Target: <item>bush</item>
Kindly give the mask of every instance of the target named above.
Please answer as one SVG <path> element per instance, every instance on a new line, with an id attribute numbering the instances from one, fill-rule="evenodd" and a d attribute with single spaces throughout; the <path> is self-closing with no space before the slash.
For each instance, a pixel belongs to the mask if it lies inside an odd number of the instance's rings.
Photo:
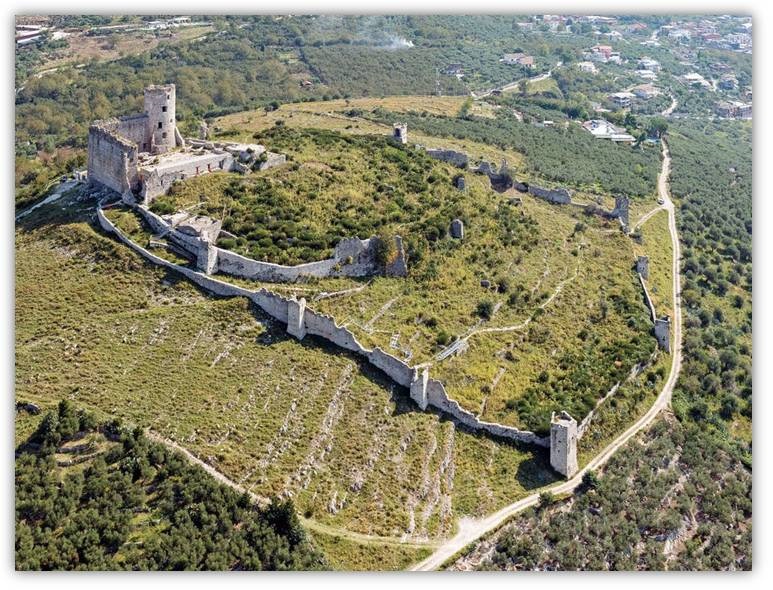
<path id="1" fill-rule="evenodd" d="M 488 320 L 490 319 L 493 313 L 493 303 L 488 300 L 483 300 L 478 303 L 476 309 L 475 313 L 483 319 Z"/>

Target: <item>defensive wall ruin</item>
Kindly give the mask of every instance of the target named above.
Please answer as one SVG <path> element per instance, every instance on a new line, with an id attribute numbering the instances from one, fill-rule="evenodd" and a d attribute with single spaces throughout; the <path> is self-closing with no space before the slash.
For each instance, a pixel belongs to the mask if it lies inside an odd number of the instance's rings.
<path id="1" fill-rule="evenodd" d="M 532 432 L 481 420 L 450 398 L 442 382 L 430 377 L 428 366 L 412 367 L 380 348 L 368 349 L 361 345 L 351 331 L 337 324 L 333 318 L 308 308 L 304 299 L 287 298 L 265 289 L 251 290 L 213 278 L 215 271 L 265 282 L 289 282 L 304 276 L 365 276 L 373 273 L 375 241 L 353 238 L 339 242 L 333 258 L 295 266 L 286 266 L 253 260 L 217 247 L 215 243 L 220 227 L 207 226 L 213 233 L 183 231 L 170 221 L 149 211 L 147 204 L 155 195 L 165 191 L 174 180 L 220 169 L 246 172 L 249 168 L 276 165 L 285 162 L 280 153 L 258 160 L 252 147 L 208 142 L 204 139 L 190 140 L 196 153 L 180 158 L 177 164 L 172 157 L 161 167 L 140 166 L 141 156 L 137 123 L 128 120 L 123 125 L 129 138 L 118 135 L 122 122 L 107 125 L 97 122 L 89 130 L 89 177 L 95 182 L 126 196 L 128 191 L 140 196 L 142 205 L 132 203 L 154 231 L 186 252 L 195 262 L 197 270 L 170 262 L 153 254 L 124 235 L 104 214 L 101 201 L 97 208 L 97 218 L 101 227 L 151 262 L 179 273 L 213 295 L 246 297 L 270 316 L 285 324 L 288 333 L 299 340 L 308 335 L 316 336 L 363 357 L 401 386 L 406 387 L 412 400 L 423 410 L 431 407 L 449 415 L 468 428 L 506 439 L 550 448 L 550 465 L 564 476 L 571 477 L 577 470 L 577 444 L 591 420 L 593 410 L 580 425 L 566 412 L 551 416 L 550 437 L 541 437 Z M 564 188 L 551 189 L 515 182 L 504 164 L 498 173 L 485 162 L 476 171 L 489 175 L 493 186 L 517 189 L 556 204 L 572 204 L 571 192 Z M 405 276 L 408 270 L 400 236 L 395 238 L 398 255 L 385 270 L 392 276 Z M 617 219 L 628 229 L 628 198 L 617 197 L 613 211 L 598 213 Z M 452 150 L 433 150 L 435 158 L 463 167 L 467 165 L 466 155 Z M 655 334 L 662 349 L 669 350 L 668 335 L 670 318 L 655 320 Z M 407 126 L 397 124 L 393 136 L 397 140 L 407 144 Z M 601 401 L 617 391 L 618 383 Z M 149 143 L 156 146 L 155 131 Z M 92 173 L 92 128 L 94 143 Z"/>
<path id="2" fill-rule="evenodd" d="M 545 447 L 549 447 L 549 439 L 517 428 L 480 420 L 449 397 L 444 386 L 439 380 L 429 378 L 428 367 L 413 367 L 378 347 L 369 350 L 360 344 L 353 333 L 346 328 L 338 325 L 333 318 L 308 308 L 304 299 L 288 298 L 264 289 L 251 290 L 222 281 L 199 271 L 166 260 L 150 252 L 122 233 L 107 217 L 101 201 L 95 210 L 100 227 L 152 263 L 179 273 L 203 289 L 217 296 L 232 297 L 245 297 L 270 316 L 286 325 L 289 334 L 301 340 L 307 335 L 316 336 L 363 357 L 397 383 L 409 390 L 410 396 L 422 410 L 430 406 L 449 415 L 472 430 L 480 431 L 509 440 Z"/>
<path id="3" fill-rule="evenodd" d="M 208 253 L 215 247 L 218 265 L 225 250 L 218 249 L 200 236 L 192 236 L 172 227 L 169 221 L 151 212 L 145 206 L 137 205 L 136 210 L 141 212 L 154 231 L 180 234 L 177 239 L 185 247 L 198 253 L 197 270 L 170 262 L 153 254 L 127 237 L 105 216 L 100 202 L 97 208 L 98 221 L 103 230 L 113 234 L 122 242 L 153 263 L 178 272 L 200 287 L 217 296 L 239 296 L 246 297 L 270 316 L 285 324 L 290 335 L 301 340 L 307 335 L 316 336 L 363 357 L 372 365 L 382 371 L 395 382 L 408 389 L 411 398 L 422 411 L 430 407 L 448 415 L 471 430 L 484 432 L 495 437 L 550 448 L 550 464 L 556 471 L 569 478 L 577 472 L 577 444 L 585 432 L 595 411 L 601 403 L 616 392 L 621 383 L 614 386 L 580 424 L 565 412 L 553 417 L 549 437 L 541 437 L 530 431 L 482 420 L 450 398 L 442 382 L 430 377 L 428 366 L 411 366 L 380 348 L 368 349 L 361 345 L 352 331 L 337 324 L 333 317 L 317 312 L 307 306 L 305 299 L 287 298 L 265 289 L 251 290 L 222 281 L 210 276 L 200 263 L 202 246 L 207 246 Z M 344 246 L 341 253 L 348 252 L 355 239 Z M 636 366 L 630 375 L 635 375 L 642 370 L 642 366 Z M 669 321 L 666 317 L 660 324 L 669 327 Z M 656 336 L 660 330 L 656 322 Z"/>
<path id="4" fill-rule="evenodd" d="M 189 219 L 178 214 L 164 217 L 157 215 L 143 205 L 137 205 L 133 208 L 142 216 L 153 232 L 169 241 L 197 261 L 197 268 L 208 274 L 219 272 L 241 278 L 266 282 L 294 282 L 303 277 L 364 277 L 379 274 L 383 271 L 386 276 L 403 277 L 407 275 L 407 263 L 401 236 L 394 236 L 396 257 L 382 269 L 376 254 L 379 238 L 374 237 L 364 240 L 355 237 L 343 239 L 335 246 L 333 258 L 292 266 L 288 266 L 252 259 L 215 245 L 220 228 L 218 221 L 216 231 L 211 231 L 205 235 L 199 232 L 181 230 L 179 224 Z M 210 219 L 209 228 L 216 221 Z"/>

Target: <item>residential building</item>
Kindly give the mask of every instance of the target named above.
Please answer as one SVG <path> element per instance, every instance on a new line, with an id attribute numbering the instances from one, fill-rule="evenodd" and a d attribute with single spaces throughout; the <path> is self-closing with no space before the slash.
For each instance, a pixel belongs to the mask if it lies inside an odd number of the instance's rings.
<path id="1" fill-rule="evenodd" d="M 718 85 L 720 89 L 727 90 L 733 90 L 737 88 L 738 84 L 737 78 L 732 74 L 724 74 L 720 79 Z"/>
<path id="2" fill-rule="evenodd" d="M 660 91 L 656 87 L 651 84 L 642 84 L 632 88 L 632 92 L 637 98 L 647 100 L 656 96 L 660 94 Z"/>
<path id="3" fill-rule="evenodd" d="M 598 71 L 594 63 L 590 61 L 577 62 L 577 66 L 580 71 L 588 73 L 593 73 L 594 75 Z"/>
<path id="4" fill-rule="evenodd" d="M 617 143 L 633 143 L 635 139 L 632 135 L 628 134 L 624 128 L 618 127 L 603 119 L 594 119 L 584 122 L 582 125 L 584 129 L 592 134 L 595 138 L 602 139 L 607 139 Z"/>
<path id="5" fill-rule="evenodd" d="M 644 70 L 649 70 L 656 73 L 661 70 L 661 64 L 657 61 L 648 57 L 644 57 L 639 59 L 637 65 L 638 68 Z"/>
<path id="6" fill-rule="evenodd" d="M 635 96 L 632 92 L 618 92 L 616 93 L 610 94 L 608 98 L 617 106 L 623 108 L 627 108 L 631 106 L 632 100 Z"/>
<path id="7" fill-rule="evenodd" d="M 533 56 L 528 55 L 518 52 L 520 53 L 509 53 L 504 55 L 501 61 L 506 64 L 513 65 L 520 65 L 531 69 L 535 66 Z"/>

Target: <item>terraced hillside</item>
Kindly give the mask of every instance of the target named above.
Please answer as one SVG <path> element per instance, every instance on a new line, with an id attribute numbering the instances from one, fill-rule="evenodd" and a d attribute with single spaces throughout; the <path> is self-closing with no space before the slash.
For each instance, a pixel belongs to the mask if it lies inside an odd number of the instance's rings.
<path id="1" fill-rule="evenodd" d="M 542 452 L 473 435 L 435 414 L 418 412 L 406 393 L 357 360 L 309 339 L 300 344 L 242 300 L 211 300 L 183 281 L 151 267 L 88 223 L 94 203 L 71 195 L 30 215 L 17 230 L 16 397 L 50 407 L 64 397 L 105 417 L 114 416 L 151 429 L 176 442 L 254 493 L 290 495 L 317 541 L 334 553 L 330 561 L 340 567 L 400 568 L 427 555 L 424 540 L 449 534 L 461 514 L 482 514 L 506 503 L 510 498 L 555 481 Z M 384 540 L 349 541 L 349 532 L 388 537 Z"/>
<path id="2" fill-rule="evenodd" d="M 546 434 L 551 412 L 564 409 L 581 418 L 638 363 L 650 358 L 654 347 L 640 285 L 632 267 L 635 243 L 621 233 L 616 222 L 584 214 L 580 208 L 554 206 L 511 191 L 503 195 L 491 189 L 488 178 L 429 159 L 420 148 L 395 146 L 386 141 L 384 128 L 367 127 L 369 134 L 356 132 L 341 111 L 354 115 L 361 107 L 379 108 L 377 100 L 344 102 L 332 100 L 329 112 L 317 103 L 307 111 L 291 106 L 287 118 L 273 118 L 274 125 L 256 132 L 252 138 L 289 154 L 292 165 L 245 179 L 235 174 L 203 176 L 184 183 L 153 205 L 158 212 L 193 209 L 224 219 L 224 228 L 237 236 L 221 241 L 221 245 L 272 262 L 294 263 L 324 258 L 341 237 L 399 233 L 405 239 L 410 271 L 407 280 L 393 278 L 316 280 L 288 287 L 268 284 L 264 287 L 305 297 L 314 309 L 333 316 L 368 347 L 380 346 L 412 364 L 432 363 L 432 375 L 446 383 L 453 398 L 485 420 L 508 424 Z M 222 135 L 244 134 L 251 116 L 223 118 Z M 579 191 L 575 198 L 611 208 L 612 197 Z M 523 170 L 523 158 L 489 147 L 483 158 L 506 158 Z M 450 222 L 457 217 L 466 224 L 463 241 L 449 237 Z M 445 98 L 428 104 L 440 116 L 454 111 L 455 105 Z M 467 190 L 458 192 L 451 181 L 458 174 L 465 173 Z M 478 145 L 452 145 L 480 159 Z M 391 108 L 408 108 L 409 100 L 389 99 Z M 295 126 L 328 121 L 326 130 Z M 647 206 L 642 198 L 635 206 Z M 415 140 L 426 145 L 423 135 Z"/>
<path id="3" fill-rule="evenodd" d="M 87 193 L 75 192 L 28 215 L 17 227 L 17 397 L 50 406 L 63 396 L 106 416 L 116 416 L 150 429 L 189 451 L 254 494 L 291 496 L 311 535 L 334 568 L 402 568 L 425 557 L 437 540 L 453 533 L 461 516 L 483 516 L 556 480 L 543 451 L 473 434 L 438 414 L 420 412 L 403 390 L 357 359 L 308 336 L 301 344 L 244 300 L 213 300 L 178 278 L 151 267 L 91 225 L 94 203 Z M 346 231 L 401 233 L 408 245 L 410 275 L 405 279 L 377 277 L 366 280 L 328 279 L 289 285 L 262 285 L 281 293 L 305 296 L 312 308 L 331 314 L 368 346 L 377 345 L 414 363 L 432 362 L 431 375 L 446 382 L 451 396 L 480 417 L 544 432 L 552 409 L 568 409 L 581 419 L 618 380 L 624 382 L 611 402 L 603 404 L 582 452 L 586 456 L 640 413 L 662 379 L 658 361 L 645 374 L 627 381 L 630 368 L 655 350 L 641 290 L 632 268 L 635 253 L 659 248 L 657 234 L 637 246 L 612 223 L 574 208 L 549 205 L 532 197 L 492 191 L 487 178 L 465 171 L 467 190 L 460 193 L 450 182 L 460 170 L 382 140 L 389 127 L 335 111 L 352 106 L 340 102 L 291 106 L 268 114 L 248 113 L 219 120 L 223 135 L 277 146 L 290 155 L 291 165 L 246 177 L 220 174 L 191 179 L 160 201 L 160 207 L 197 206 L 215 216 L 230 216 L 234 248 L 289 262 L 324 257 Z M 504 158 L 518 171 L 527 166 L 520 153 L 471 141 L 412 134 L 411 140 L 428 146 L 458 148 L 495 163 Z M 127 214 L 111 213 L 138 242 L 150 234 Z M 454 217 L 465 220 L 465 240 L 452 240 L 446 232 Z M 611 194 L 579 192 L 577 196 L 611 207 Z M 426 101 L 439 114 L 455 114 L 455 103 Z M 655 205 L 644 198 L 632 202 L 632 211 L 647 210 Z M 437 358 L 454 345 L 462 354 Z M 374 209 L 381 225 L 367 220 Z"/>

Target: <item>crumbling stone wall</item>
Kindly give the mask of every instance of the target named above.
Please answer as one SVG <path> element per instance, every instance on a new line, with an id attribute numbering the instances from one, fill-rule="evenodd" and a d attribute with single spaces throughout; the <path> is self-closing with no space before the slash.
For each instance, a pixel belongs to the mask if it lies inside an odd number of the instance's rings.
<path id="1" fill-rule="evenodd" d="M 571 204 L 571 194 L 568 189 L 564 188 L 551 189 L 540 187 L 529 183 L 528 188 L 529 194 L 555 204 Z"/>
<path id="2" fill-rule="evenodd" d="M 266 159 L 258 164 L 258 169 L 261 171 L 278 166 L 282 165 L 286 163 L 286 155 L 268 151 L 265 154 Z"/>
<path id="3" fill-rule="evenodd" d="M 288 325 L 288 332 L 302 338 L 309 334 L 323 338 L 342 348 L 361 355 L 400 385 L 409 388 L 412 398 L 421 400 L 419 405 L 424 409 L 430 405 L 450 415 L 469 428 L 486 432 L 494 436 L 546 447 L 549 441 L 530 432 L 503 425 L 481 421 L 471 413 L 461 408 L 457 402 L 449 398 L 442 383 L 429 377 L 427 371 L 409 366 L 405 362 L 378 348 L 370 350 L 361 345 L 351 331 L 337 324 L 333 318 L 308 309 L 305 304 L 293 299 L 288 299 L 264 289 L 253 291 L 224 282 L 192 269 L 172 263 L 151 253 L 128 238 L 108 220 L 100 205 L 97 209 L 97 219 L 103 230 L 114 235 L 122 242 L 154 264 L 179 272 L 194 283 L 218 296 L 240 296 L 248 298 L 270 316 Z"/>
<path id="4" fill-rule="evenodd" d="M 193 154 L 187 159 L 181 159 L 173 164 L 162 168 L 148 167 L 140 169 L 139 173 L 141 180 L 140 198 L 143 204 L 150 204 L 155 197 L 166 193 L 175 181 L 217 171 L 229 171 L 233 168 L 234 160 L 230 154 L 213 152 L 209 154 Z"/>
<path id="5" fill-rule="evenodd" d="M 426 153 L 432 158 L 438 160 L 448 163 L 459 168 L 465 168 L 468 166 L 469 158 L 466 153 L 445 149 L 426 149 Z"/>
<path id="6" fill-rule="evenodd" d="M 652 321 L 656 323 L 656 311 L 652 299 L 644 281 L 644 277 L 640 274 L 638 275 L 644 294 L 646 303 L 649 309 Z"/>

